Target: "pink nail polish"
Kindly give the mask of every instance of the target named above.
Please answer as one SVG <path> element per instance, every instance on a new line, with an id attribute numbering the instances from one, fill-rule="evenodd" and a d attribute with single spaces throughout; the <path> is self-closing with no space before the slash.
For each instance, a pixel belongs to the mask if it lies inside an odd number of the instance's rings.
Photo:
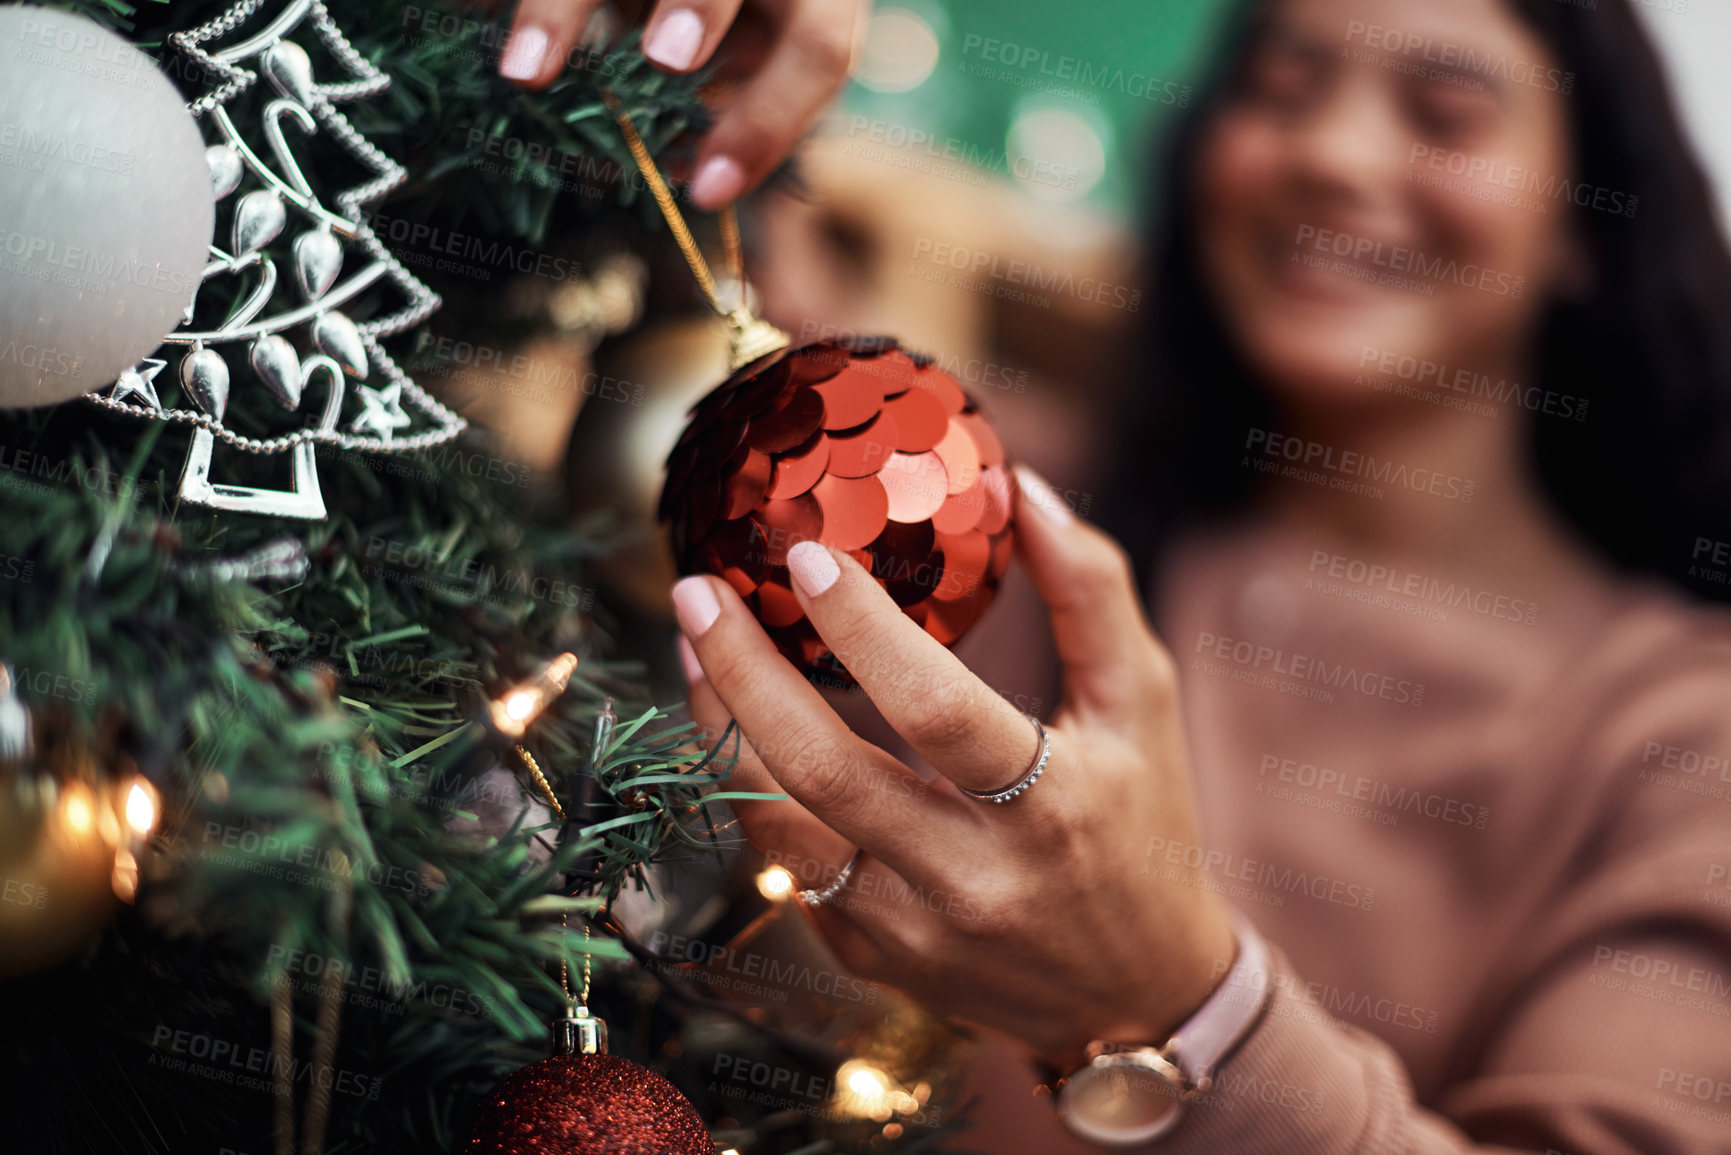
<path id="1" fill-rule="evenodd" d="M 1045 479 L 1026 465 L 1017 465 L 1014 470 L 1023 500 L 1036 508 L 1054 524 L 1066 527 L 1074 521 L 1074 515 L 1067 502 Z"/>
<path id="2" fill-rule="evenodd" d="M 500 74 L 510 80 L 529 80 L 538 76 L 542 69 L 549 44 L 549 36 L 545 30 L 535 25 L 528 25 L 518 29 L 510 36 L 500 64 Z"/>
<path id="3" fill-rule="evenodd" d="M 840 575 L 839 567 L 833 557 L 825 547 L 814 541 L 803 541 L 790 548 L 787 555 L 787 564 L 794 581 L 808 597 L 816 597 L 832 587 Z"/>
<path id="4" fill-rule="evenodd" d="M 720 612 L 720 605 L 713 588 L 705 578 L 693 576 L 683 579 L 673 586 L 672 595 L 677 617 L 686 633 L 692 637 L 699 637 L 713 624 Z"/>
<path id="5" fill-rule="evenodd" d="M 690 189 L 692 199 L 702 207 L 713 208 L 730 203 L 738 198 L 744 187 L 744 174 L 739 164 L 730 157 L 718 156 L 710 159 L 700 166 L 691 180 Z"/>
<path id="6" fill-rule="evenodd" d="M 644 47 L 644 55 L 657 64 L 675 71 L 685 71 L 693 66 L 704 38 L 704 29 L 701 19 L 689 9 L 676 9 L 662 19 Z"/>
<path id="7" fill-rule="evenodd" d="M 688 638 L 681 633 L 676 640 L 676 647 L 685 677 L 689 685 L 694 685 L 705 679 L 705 673 Z"/>

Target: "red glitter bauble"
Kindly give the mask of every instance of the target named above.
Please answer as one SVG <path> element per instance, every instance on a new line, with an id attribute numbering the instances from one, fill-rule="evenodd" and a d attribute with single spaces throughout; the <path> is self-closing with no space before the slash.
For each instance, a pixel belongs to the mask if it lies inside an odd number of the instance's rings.
<path id="1" fill-rule="evenodd" d="M 807 620 L 790 586 L 786 551 L 804 539 L 849 552 L 930 635 L 951 646 L 983 615 L 1011 558 L 1015 493 L 1000 441 L 971 398 L 929 358 L 908 354 L 887 338 L 811 343 L 752 362 L 699 402 L 669 459 L 659 516 L 668 523 L 680 572 L 718 574 L 739 592 L 787 658 L 809 671 L 851 681 Z"/>
<path id="2" fill-rule="evenodd" d="M 465 1155 L 675 1155 L 714 1155 L 715 1147 L 699 1114 L 668 1080 L 622 1056 L 604 1055 L 558 1055 L 527 1065 L 504 1079 L 478 1108 L 460 1150 Z"/>

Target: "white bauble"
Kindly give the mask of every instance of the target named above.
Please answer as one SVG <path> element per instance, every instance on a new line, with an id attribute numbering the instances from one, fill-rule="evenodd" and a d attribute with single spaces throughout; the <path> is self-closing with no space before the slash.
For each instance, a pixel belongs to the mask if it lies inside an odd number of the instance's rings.
<path id="1" fill-rule="evenodd" d="M 153 352 L 184 319 L 206 263 L 214 222 L 214 195 L 201 132 L 178 92 L 152 61 L 119 37 L 82 17 L 38 7 L 4 6 L 0 8 L 0 407 L 33 407 L 61 402 L 112 383 L 122 371 Z"/>

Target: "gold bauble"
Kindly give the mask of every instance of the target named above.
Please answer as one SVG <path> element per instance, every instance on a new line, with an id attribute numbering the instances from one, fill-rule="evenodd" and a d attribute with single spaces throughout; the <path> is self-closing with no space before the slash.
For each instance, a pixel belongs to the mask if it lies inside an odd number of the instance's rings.
<path id="1" fill-rule="evenodd" d="M 83 748 L 51 743 L 55 756 L 45 759 L 34 753 L 28 740 L 8 746 L 0 760 L 0 979 L 42 970 L 76 953 L 108 923 L 121 901 L 131 902 L 138 888 L 139 858 L 159 816 L 159 801 L 153 786 L 140 775 L 103 778 Z"/>
<path id="2" fill-rule="evenodd" d="M 52 777 L 14 773 L 0 791 L 0 831 L 4 831 L 4 865 L 0 867 L 0 979 L 40 970 L 71 955 L 106 925 L 118 903 L 114 887 L 117 851 L 123 849 L 122 814 L 117 813 L 111 792 L 82 781 L 58 782 Z"/>

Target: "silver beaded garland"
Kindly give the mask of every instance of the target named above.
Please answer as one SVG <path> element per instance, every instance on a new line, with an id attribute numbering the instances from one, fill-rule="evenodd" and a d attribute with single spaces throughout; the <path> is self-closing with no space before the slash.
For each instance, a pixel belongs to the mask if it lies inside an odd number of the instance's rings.
<path id="1" fill-rule="evenodd" d="M 162 409 L 152 383 L 163 362 L 157 357 L 111 373 L 112 391 L 87 398 L 113 411 L 196 426 L 178 494 L 183 501 L 228 510 L 298 518 L 324 517 L 314 450 L 319 443 L 372 452 L 426 449 L 457 437 L 466 423 L 405 375 L 383 349 L 380 340 L 420 324 L 438 307 L 438 298 L 383 247 L 359 209 L 402 183 L 406 172 L 358 133 L 334 104 L 378 95 L 390 79 L 352 48 L 319 0 L 242 0 L 220 17 L 196 29 L 169 37 L 172 46 L 204 69 L 216 87 L 180 111 L 205 120 L 218 137 L 189 162 L 208 201 L 232 203 L 225 249 L 211 242 L 199 265 L 202 277 L 245 276 L 248 286 L 220 326 L 194 330 L 191 308 L 177 314 L 152 343 L 187 348 L 178 368 L 184 393 L 197 408 Z M 323 400 L 322 408 L 295 431 L 270 438 L 245 437 L 224 425 L 230 385 L 229 347 L 285 411 L 298 412 L 309 392 Z M 376 174 L 369 181 L 342 191 L 326 206 L 301 169 L 283 128 L 290 120 L 300 135 L 324 131 Z M 213 450 L 217 441 L 247 453 L 290 455 L 293 480 L 288 490 L 222 484 L 213 477 Z M 265 102 L 251 135 L 243 134 L 224 105 L 262 77 L 277 96 Z M 380 282 L 389 285 L 404 302 L 395 311 L 357 323 L 343 311 L 349 301 Z M 309 31 L 350 79 L 321 83 L 307 50 L 291 38 Z M 274 242 L 290 233 L 293 294 L 279 292 Z"/>

